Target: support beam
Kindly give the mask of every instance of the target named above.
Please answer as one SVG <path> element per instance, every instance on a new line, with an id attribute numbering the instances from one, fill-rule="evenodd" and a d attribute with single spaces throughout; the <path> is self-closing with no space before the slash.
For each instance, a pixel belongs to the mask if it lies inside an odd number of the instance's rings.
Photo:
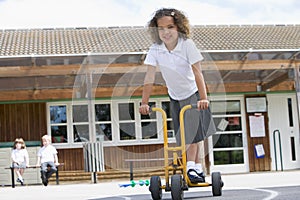
<path id="1" fill-rule="evenodd" d="M 4 67 L 6 66 L 0 67 L 0 77 L 22 77 L 29 76 L 27 77 L 38 76 L 44 76 L 67 75 L 75 75 L 80 73 L 80 69 L 84 67 L 89 70 L 93 71 L 93 74 L 106 74 L 125 73 L 129 73 L 134 71 L 137 73 L 146 73 L 147 67 L 143 65 L 127 63 L 128 64 L 101 64 L 79 65 L 62 65 L 40 66 L 28 66 Z M 291 67 L 291 64 L 289 60 L 249 60 L 244 61 L 211 61 L 203 62 L 202 67 L 203 70 L 226 70 L 259 70 L 282 69 L 286 69 Z M 295 64 L 300 64 L 300 61 L 294 61 Z"/>
<path id="2" fill-rule="evenodd" d="M 274 86 L 278 85 L 283 82 L 289 79 L 289 75 L 287 71 L 286 73 L 285 73 L 273 80 L 269 82 L 262 85 L 262 91 L 266 91 L 268 89 L 272 88 Z"/>

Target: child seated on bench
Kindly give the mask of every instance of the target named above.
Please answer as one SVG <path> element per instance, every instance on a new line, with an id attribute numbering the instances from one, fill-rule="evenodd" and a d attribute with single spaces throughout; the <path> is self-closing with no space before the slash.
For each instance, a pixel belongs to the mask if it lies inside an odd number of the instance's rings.
<path id="1" fill-rule="evenodd" d="M 42 182 L 46 187 L 48 184 L 48 180 L 51 176 L 51 175 L 57 171 L 56 165 L 57 166 L 59 165 L 58 160 L 57 152 L 56 148 L 52 145 L 51 144 L 51 137 L 48 135 L 44 135 L 42 138 L 43 147 L 39 150 L 37 155 L 38 155 L 37 165 L 41 164 L 40 165 L 41 169 L 41 176 Z"/>
<path id="2" fill-rule="evenodd" d="M 29 157 L 28 152 L 26 149 L 25 143 L 23 139 L 21 138 L 15 138 L 13 149 L 11 155 L 12 163 L 12 167 L 13 167 L 15 172 L 17 175 L 17 182 L 20 182 L 22 186 L 24 183 L 23 174 L 27 166 L 28 168 L 29 164 Z"/>

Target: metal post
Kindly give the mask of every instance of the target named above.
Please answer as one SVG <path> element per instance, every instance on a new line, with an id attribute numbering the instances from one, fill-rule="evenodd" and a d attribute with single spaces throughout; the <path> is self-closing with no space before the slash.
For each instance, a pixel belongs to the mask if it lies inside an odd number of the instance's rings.
<path id="1" fill-rule="evenodd" d="M 276 139 L 275 135 L 276 137 L 275 133 L 278 133 L 279 147 L 280 153 L 279 151 L 280 155 L 281 169 L 281 171 L 283 171 L 283 167 L 282 154 L 281 139 L 279 130 L 274 130 L 273 133 L 274 146 L 275 162 L 276 171 L 278 171 L 277 162 L 277 156 Z"/>
<path id="2" fill-rule="evenodd" d="M 93 177 L 94 183 L 97 183 L 97 172 L 95 170 L 93 173 Z"/>
<path id="3" fill-rule="evenodd" d="M 12 165 L 11 170 L 11 176 L 12 184 L 12 188 L 15 188 L 15 182 L 14 178 L 15 180 L 14 173 L 14 168 Z"/>
<path id="4" fill-rule="evenodd" d="M 59 173 L 58 166 L 55 168 L 57 169 L 56 174 L 56 184 L 59 185 Z"/>
<path id="5" fill-rule="evenodd" d="M 93 72 L 90 68 L 93 63 L 93 61 L 90 55 L 87 58 L 87 64 L 85 67 L 86 86 L 88 105 L 88 110 L 89 120 L 88 118 L 89 124 L 89 141 L 92 142 L 96 142 L 96 141 L 95 132 L 96 134 L 95 128 L 93 115 L 94 103 L 94 99 L 95 91 L 93 87 Z"/>
<path id="6" fill-rule="evenodd" d="M 133 180 L 133 161 L 130 161 L 130 181 Z"/>

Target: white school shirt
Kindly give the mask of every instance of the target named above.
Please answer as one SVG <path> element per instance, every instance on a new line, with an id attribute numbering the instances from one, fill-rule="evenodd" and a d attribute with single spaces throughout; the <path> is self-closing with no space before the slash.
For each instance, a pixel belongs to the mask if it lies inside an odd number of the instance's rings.
<path id="1" fill-rule="evenodd" d="M 44 146 L 39 150 L 37 155 L 41 158 L 41 163 L 50 162 L 54 162 L 54 158 L 55 154 L 57 154 L 58 153 L 55 147 L 49 144 L 47 147 Z"/>
<path id="2" fill-rule="evenodd" d="M 168 89 L 168 93 L 171 98 L 177 100 L 182 100 L 188 98 L 198 90 L 196 83 L 194 74 L 191 65 L 199 61 L 203 60 L 203 57 L 193 41 L 190 39 L 185 39 L 179 38 L 176 46 L 174 50 L 169 51 L 164 44 L 153 44 L 150 48 L 144 62 L 144 64 L 150 65 L 155 67 L 159 66 L 163 77 L 166 83 Z"/>
<path id="3" fill-rule="evenodd" d="M 26 149 L 13 149 L 12 152 L 11 157 L 14 162 L 23 163 L 28 160 L 29 157 L 28 152 Z"/>

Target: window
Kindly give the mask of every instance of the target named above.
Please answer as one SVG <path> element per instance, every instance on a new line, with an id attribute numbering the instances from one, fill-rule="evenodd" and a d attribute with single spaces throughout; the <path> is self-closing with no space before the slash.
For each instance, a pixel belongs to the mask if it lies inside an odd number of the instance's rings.
<path id="1" fill-rule="evenodd" d="M 88 142 L 89 140 L 89 116 L 88 105 L 73 105 L 72 109 L 73 123 L 73 138 L 74 142 Z"/>
<path id="2" fill-rule="evenodd" d="M 244 164 L 244 158 L 242 122 L 241 107 L 239 100 L 231 100 L 227 101 L 211 101 L 211 108 L 213 115 L 214 122 L 216 126 L 217 130 L 217 134 L 213 135 L 212 139 L 213 151 L 213 157 L 214 165 L 240 164 Z"/>
<path id="3" fill-rule="evenodd" d="M 240 114 L 241 112 L 240 101 L 232 100 L 228 100 L 230 101 L 213 101 L 211 105 L 211 109 L 212 113 L 216 115 L 228 114 Z"/>
<path id="4" fill-rule="evenodd" d="M 158 138 L 157 129 L 157 121 L 156 112 L 150 112 L 150 114 L 148 115 L 142 115 L 140 114 L 141 121 L 142 139 L 156 139 Z M 149 106 L 151 107 L 155 107 L 156 106 L 155 102 L 149 102 Z"/>
<path id="5" fill-rule="evenodd" d="M 227 151 L 214 151 L 213 155 L 214 157 L 214 164 L 216 165 L 233 164 L 243 164 L 244 162 L 243 150 L 231 150 Z"/>
<path id="6" fill-rule="evenodd" d="M 133 99 L 129 102 L 121 99 L 117 100 L 95 100 L 92 108 L 89 108 L 89 104 L 85 101 L 69 102 L 54 102 L 48 103 L 49 116 L 48 129 L 50 131 L 53 138 L 53 142 L 57 144 L 79 147 L 82 142 L 103 141 L 105 145 L 132 144 L 140 144 L 152 142 L 159 143 L 163 143 L 163 124 L 161 118 L 160 113 L 156 112 L 151 112 L 149 116 L 141 115 L 138 110 L 141 102 L 140 99 Z M 158 99 L 149 103 L 150 107 L 160 107 L 167 113 L 167 127 L 169 142 L 175 142 L 174 131 L 170 109 L 170 102 L 166 99 Z"/>
<path id="7" fill-rule="evenodd" d="M 111 105 L 109 104 L 95 104 L 95 120 L 96 140 L 99 141 L 112 141 L 112 131 L 111 112 Z"/>
<path id="8" fill-rule="evenodd" d="M 163 101 L 162 104 L 162 109 L 166 112 L 167 118 L 167 124 L 168 138 L 173 138 L 175 137 L 174 128 L 173 122 L 171 116 L 172 118 L 171 114 L 170 103 L 169 101 Z"/>
<path id="9" fill-rule="evenodd" d="M 119 124 L 119 132 L 120 140 L 134 140 L 136 139 L 135 122 L 135 116 L 134 103 L 119 103 L 118 106 Z"/>
<path id="10" fill-rule="evenodd" d="M 239 147 L 243 147 L 242 133 L 237 133 L 239 134 L 227 134 L 213 135 L 213 141 L 215 142 L 214 144 L 214 148 L 224 148 Z"/>
<path id="11" fill-rule="evenodd" d="M 52 139 L 53 144 L 54 143 L 66 143 L 68 142 L 67 127 L 67 120 L 66 105 L 58 105 L 56 106 L 50 106 L 50 127 Z"/>

